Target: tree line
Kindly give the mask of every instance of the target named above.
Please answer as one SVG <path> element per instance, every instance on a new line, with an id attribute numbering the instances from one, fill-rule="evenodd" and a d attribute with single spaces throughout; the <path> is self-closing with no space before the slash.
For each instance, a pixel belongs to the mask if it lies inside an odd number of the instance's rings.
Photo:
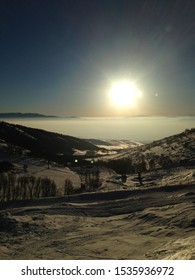
<path id="1" fill-rule="evenodd" d="M 100 170 L 98 166 L 89 167 L 87 166 L 82 166 L 78 168 L 77 173 L 78 173 L 80 178 L 81 184 L 80 188 L 76 190 L 74 189 L 72 181 L 70 179 L 66 179 L 64 185 L 64 195 L 69 195 L 74 193 L 77 192 L 77 193 L 87 191 L 91 191 L 95 190 L 101 185 L 100 174 Z"/>
<path id="2" fill-rule="evenodd" d="M 46 177 L 44 178 L 26 175 L 20 176 L 22 175 L 18 175 L 11 173 L 0 173 L 0 203 L 11 201 L 20 200 L 31 199 L 59 196 L 59 191 L 54 181 Z M 100 177 L 100 171 L 98 167 L 92 167 L 94 168 L 86 167 L 80 167 L 78 171 L 79 177 L 80 175 L 81 184 L 80 188 L 76 190 L 75 189 L 71 180 L 67 178 L 64 183 L 63 195 L 69 195 L 75 193 L 94 190 L 98 188 L 101 184 Z"/>
<path id="3" fill-rule="evenodd" d="M 0 203 L 5 202 L 17 200 L 31 199 L 38 198 L 56 196 L 57 194 L 57 187 L 54 181 L 46 177 L 44 178 L 32 176 L 16 176 L 15 174 L 9 173 L 3 173 L 1 174 L 0 175 Z"/>

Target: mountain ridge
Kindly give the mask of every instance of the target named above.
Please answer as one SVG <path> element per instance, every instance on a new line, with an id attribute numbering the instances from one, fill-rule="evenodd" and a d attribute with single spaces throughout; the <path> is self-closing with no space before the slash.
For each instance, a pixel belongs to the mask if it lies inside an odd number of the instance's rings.
<path id="1" fill-rule="evenodd" d="M 98 147 L 84 140 L 72 136 L 55 133 L 47 131 L 40 129 L 32 128 L 16 124 L 7 123 L 3 121 L 0 121 L 0 139 L 5 141 L 10 144 L 18 146 L 22 148 L 30 151 L 32 155 L 41 157 L 46 158 L 52 158 L 53 160 L 57 157 L 62 156 L 66 157 L 68 159 L 73 157 L 74 151 L 75 149 L 84 150 L 88 150 L 92 151 L 99 150 Z"/>
<path id="2" fill-rule="evenodd" d="M 36 113 L 27 113 L 15 112 L 17 113 L 12 112 L 10 113 L 0 113 L 0 118 L 45 118 L 56 117 L 58 116 L 51 115 L 47 115 Z"/>
<path id="3" fill-rule="evenodd" d="M 195 128 L 187 129 L 181 133 L 166 137 L 159 140 L 156 140 L 151 143 L 139 146 L 132 149 L 128 149 L 124 151 L 120 151 L 118 154 L 105 157 L 102 161 L 111 168 L 120 173 L 124 173 L 142 171 L 150 170 L 158 168 L 168 168 L 182 166 L 189 167 L 195 165 Z"/>

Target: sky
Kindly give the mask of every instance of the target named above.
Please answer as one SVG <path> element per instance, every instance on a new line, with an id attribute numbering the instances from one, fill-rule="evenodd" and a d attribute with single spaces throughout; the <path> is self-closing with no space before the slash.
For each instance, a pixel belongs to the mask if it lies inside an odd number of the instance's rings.
<path id="1" fill-rule="evenodd" d="M 48 115 L 69 116 L 91 116 L 98 117 L 148 115 L 195 115 L 195 4 L 194 0 L 74 0 L 0 0 L 0 112 L 34 112 Z M 121 80 L 132 84 L 141 94 L 135 97 L 133 102 L 122 104 L 113 101 L 113 97 L 111 91 L 113 84 L 120 84 Z M 118 92 L 118 99 L 123 99 L 123 92 Z"/>

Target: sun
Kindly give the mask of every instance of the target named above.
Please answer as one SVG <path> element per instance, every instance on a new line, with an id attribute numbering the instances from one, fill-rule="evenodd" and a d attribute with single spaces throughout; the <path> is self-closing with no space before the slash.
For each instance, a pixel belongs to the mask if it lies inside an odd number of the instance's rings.
<path id="1" fill-rule="evenodd" d="M 125 80 L 121 80 L 123 81 L 120 81 L 113 83 L 110 90 L 110 94 L 112 102 L 119 107 L 125 107 L 130 105 L 134 105 L 136 102 L 136 100 L 137 98 L 142 96 L 142 94 L 137 88 L 134 84 L 129 81 Z"/>

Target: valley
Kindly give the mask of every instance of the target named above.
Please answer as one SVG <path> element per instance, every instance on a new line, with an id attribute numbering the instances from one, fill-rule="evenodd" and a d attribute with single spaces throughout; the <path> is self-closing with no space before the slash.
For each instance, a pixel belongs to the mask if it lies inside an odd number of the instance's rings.
<path id="1" fill-rule="evenodd" d="M 55 161 L 55 157 L 39 157 L 31 152 L 30 147 L 18 145 L 18 140 L 13 138 L 11 142 L 1 134 L 0 157 L 3 168 L 7 167 L 9 170 L 2 170 L 0 175 L 5 177 L 15 176 L 14 186 L 17 187 L 18 178 L 49 178 L 56 186 L 56 195 L 47 197 L 40 196 L 35 199 L 28 194 L 29 186 L 25 187 L 26 198 L 14 200 L 11 195 L 9 200 L 2 200 L 3 191 L 5 188 L 1 180 L 0 229 L 0 259 L 119 259 L 195 259 L 194 235 L 195 231 L 195 185 L 194 148 L 195 130 L 194 129 L 145 145 L 138 143 L 122 142 L 99 140 L 90 140 L 93 153 L 85 153 L 81 156 L 75 153 L 74 147 L 68 162 Z M 69 194 L 64 192 L 67 182 L 71 183 L 71 189 Z M 123 172 L 118 172 L 121 167 Z M 11 165 L 5 165 L 5 161 Z M 33 136 L 29 133 L 28 138 Z M 13 142 L 17 140 L 17 145 Z M 44 139 L 42 130 L 42 139 Z M 23 127 L 22 131 L 26 131 Z"/>

